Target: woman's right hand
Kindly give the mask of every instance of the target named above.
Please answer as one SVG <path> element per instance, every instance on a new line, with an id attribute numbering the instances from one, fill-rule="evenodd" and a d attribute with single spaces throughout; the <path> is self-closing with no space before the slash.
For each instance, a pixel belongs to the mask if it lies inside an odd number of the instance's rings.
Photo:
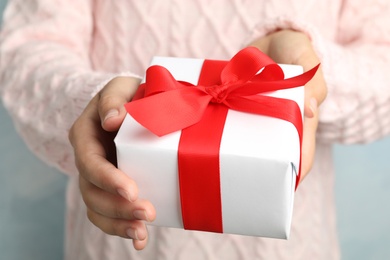
<path id="1" fill-rule="evenodd" d="M 315 51 L 311 41 L 307 35 L 301 32 L 290 30 L 280 30 L 258 39 L 250 44 L 261 50 L 277 63 L 286 64 L 293 64 L 302 66 L 305 72 L 321 62 Z M 316 134 L 318 123 L 318 107 L 323 102 L 327 95 L 327 87 L 321 67 L 320 67 L 315 75 L 305 86 L 304 126 L 303 127 L 302 153 L 301 182 L 310 171 L 314 162 L 316 142 Z"/>
<path id="2" fill-rule="evenodd" d="M 131 100 L 139 84 L 139 79 L 128 77 L 117 77 L 110 81 L 90 102 L 70 130 L 69 139 L 74 149 L 76 164 L 79 171 L 79 183 L 82 196 L 87 208 L 87 213 L 89 220 L 107 234 L 133 239 L 133 245 L 135 249 L 140 250 L 146 246 L 148 236 L 145 221 L 149 222 L 154 220 L 156 215 L 155 209 L 149 201 L 138 198 L 138 189 L 136 184 L 131 178 L 116 167 L 115 145 L 113 139 L 125 117 L 126 113 L 123 105 Z"/>

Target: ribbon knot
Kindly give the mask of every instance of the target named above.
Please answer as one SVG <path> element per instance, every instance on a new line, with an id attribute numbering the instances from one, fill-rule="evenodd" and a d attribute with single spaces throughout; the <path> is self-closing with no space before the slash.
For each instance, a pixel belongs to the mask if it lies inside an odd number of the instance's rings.
<path id="1" fill-rule="evenodd" d="M 216 85 L 204 87 L 205 92 L 211 96 L 213 98 L 209 101 L 212 103 L 219 103 L 217 104 L 223 103 L 226 99 L 228 95 L 228 93 L 229 85 L 225 84 L 220 84 L 222 85 Z"/>

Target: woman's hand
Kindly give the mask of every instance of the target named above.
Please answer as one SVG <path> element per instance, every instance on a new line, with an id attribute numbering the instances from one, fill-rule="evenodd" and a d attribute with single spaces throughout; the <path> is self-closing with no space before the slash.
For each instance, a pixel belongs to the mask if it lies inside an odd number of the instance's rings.
<path id="1" fill-rule="evenodd" d="M 139 84 L 139 79 L 127 77 L 119 77 L 110 81 L 90 102 L 70 130 L 69 139 L 74 148 L 76 163 L 79 173 L 79 183 L 82 196 L 87 207 L 87 215 L 91 222 L 106 233 L 132 239 L 134 248 L 140 250 L 146 246 L 148 234 L 144 221 L 154 221 L 156 213 L 153 206 L 149 201 L 138 199 L 138 189 L 136 183 L 128 176 L 115 167 L 116 162 L 115 149 L 113 139 L 125 117 L 126 113 L 123 105 L 132 98 Z"/>
<path id="2" fill-rule="evenodd" d="M 281 30 L 268 35 L 249 44 L 258 48 L 276 62 L 282 64 L 290 64 L 301 65 L 305 72 L 314 67 L 320 62 L 315 52 L 308 36 L 300 32 L 289 30 Z M 316 133 L 318 122 L 318 107 L 323 101 L 327 94 L 327 87 L 320 67 L 316 74 L 310 82 L 305 85 L 305 104 L 304 113 L 305 117 L 303 133 L 302 150 L 301 182 L 311 169 L 314 159 L 316 139 Z"/>

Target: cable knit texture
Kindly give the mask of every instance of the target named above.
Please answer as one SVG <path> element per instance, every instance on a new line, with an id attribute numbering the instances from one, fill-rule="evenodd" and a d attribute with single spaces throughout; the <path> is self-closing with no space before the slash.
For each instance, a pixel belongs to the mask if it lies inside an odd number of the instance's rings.
<path id="1" fill-rule="evenodd" d="M 17 129 L 32 151 L 43 160 L 70 175 L 67 200 L 67 226 L 66 259 L 274 259 L 307 259 L 326 260 L 339 258 L 333 199 L 333 172 L 331 164 L 331 143 L 338 142 L 351 143 L 372 141 L 390 133 L 390 76 L 388 72 L 390 61 L 390 3 L 386 0 L 365 1 L 361 0 L 348 1 L 282 0 L 263 1 L 247 0 L 187 0 L 142 1 L 128 0 L 10 0 L 4 16 L 4 25 L 1 35 L 1 65 L 0 83 L 3 102 L 13 118 Z M 321 108 L 317 153 L 313 169 L 296 193 L 291 239 L 287 241 L 231 235 L 226 235 L 150 227 L 150 243 L 142 253 L 133 250 L 130 241 L 104 234 L 87 220 L 84 205 L 79 193 L 72 149 L 67 140 L 68 130 L 90 100 L 109 80 L 118 75 L 142 76 L 153 55 L 223 59 L 228 59 L 249 41 L 281 28 L 299 30 L 309 35 L 321 60 L 329 91 L 328 97 Z"/>

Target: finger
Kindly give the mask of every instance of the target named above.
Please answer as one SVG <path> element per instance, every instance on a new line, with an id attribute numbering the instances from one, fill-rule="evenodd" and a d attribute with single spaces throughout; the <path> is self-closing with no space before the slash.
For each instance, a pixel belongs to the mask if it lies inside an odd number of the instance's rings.
<path id="1" fill-rule="evenodd" d="M 142 240 L 133 240 L 133 247 L 137 250 L 141 250 L 145 248 L 148 242 L 148 237 L 147 235 L 146 239 Z"/>
<path id="2" fill-rule="evenodd" d="M 78 158 L 77 163 L 82 178 L 103 190 L 108 192 L 112 194 L 119 195 L 131 202 L 137 200 L 138 196 L 138 188 L 135 182 L 128 176 L 118 169 L 112 164 L 106 160 L 104 156 L 97 153 L 89 152 L 82 155 L 84 156 Z M 81 152 L 85 149 L 81 149 L 80 148 Z"/>
<path id="3" fill-rule="evenodd" d="M 96 226 L 106 233 L 110 235 L 114 235 L 135 240 L 141 241 L 146 240 L 148 236 L 146 226 L 144 222 L 139 220 L 135 220 L 131 221 L 119 219 L 113 219 L 100 215 L 93 211 L 88 209 L 87 212 L 88 219 Z"/>
<path id="4" fill-rule="evenodd" d="M 301 176 L 300 180 L 301 182 L 310 171 L 312 167 L 314 159 L 316 144 L 316 133 L 318 122 L 318 112 L 316 112 L 312 118 L 305 118 L 304 125 L 303 133 L 302 148 L 302 155 Z"/>
<path id="5" fill-rule="evenodd" d="M 109 82 L 99 93 L 99 98 L 98 111 L 102 125 L 103 129 L 107 131 L 114 131 L 118 130 L 120 126 L 124 119 L 126 112 L 124 108 L 124 104 L 130 101 L 133 96 L 134 95 L 139 84 L 139 80 L 135 78 L 131 77 L 117 77 Z"/>
<path id="6" fill-rule="evenodd" d="M 316 113 L 318 108 L 317 99 L 314 97 L 308 97 L 306 98 L 305 99 L 304 112 L 304 116 L 307 118 L 312 118 L 314 117 Z"/>
<path id="7" fill-rule="evenodd" d="M 107 192 L 93 185 L 87 181 L 80 177 L 80 189 L 85 203 L 89 209 L 101 215 L 106 217 L 118 219 L 137 220 L 142 220 L 150 222 L 154 220 L 156 216 L 155 210 L 153 206 L 148 200 L 138 199 L 134 202 L 130 202 L 121 196 L 115 195 Z"/>

